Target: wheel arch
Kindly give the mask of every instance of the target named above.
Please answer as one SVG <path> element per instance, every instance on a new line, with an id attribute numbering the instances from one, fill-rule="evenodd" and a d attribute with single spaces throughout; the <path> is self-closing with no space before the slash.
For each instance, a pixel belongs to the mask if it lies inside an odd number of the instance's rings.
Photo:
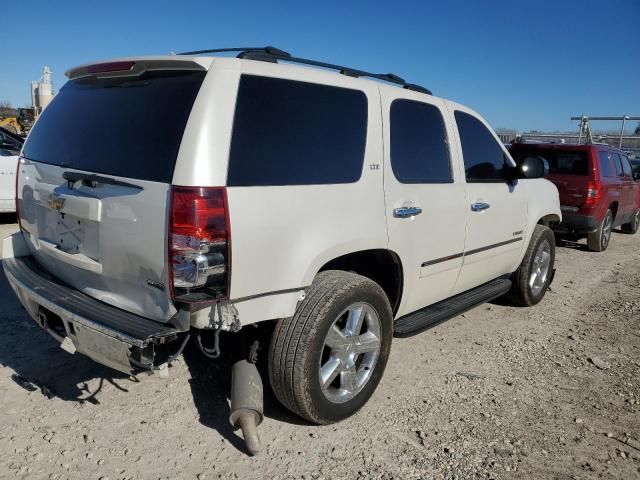
<path id="1" fill-rule="evenodd" d="M 350 252 L 334 258 L 324 263 L 316 273 L 328 270 L 339 270 L 353 272 L 368 278 L 377 283 L 384 291 L 387 296 L 394 316 L 398 309 L 402 298 L 403 284 L 403 268 L 401 259 L 397 253 L 388 249 L 369 249 Z"/>
<path id="2" fill-rule="evenodd" d="M 536 223 L 536 224 L 543 225 L 549 227 L 551 227 L 554 223 L 558 223 L 561 222 L 561 218 L 558 214 L 554 213 L 548 213 L 550 214 L 543 215 Z"/>

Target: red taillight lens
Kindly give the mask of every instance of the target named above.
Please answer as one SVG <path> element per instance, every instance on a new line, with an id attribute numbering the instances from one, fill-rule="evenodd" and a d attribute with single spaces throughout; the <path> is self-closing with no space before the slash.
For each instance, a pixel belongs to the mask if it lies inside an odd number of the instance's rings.
<path id="1" fill-rule="evenodd" d="M 230 236 L 226 189 L 222 187 L 183 187 L 175 186 L 171 191 L 170 229 L 168 242 L 169 252 L 170 285 L 174 301 L 189 303 L 209 302 L 228 297 L 230 273 Z"/>
<path id="2" fill-rule="evenodd" d="M 584 204 L 587 205 L 593 205 L 597 204 L 600 200 L 601 194 L 601 185 L 599 182 L 589 181 L 587 185 L 587 191 Z"/>
<path id="3" fill-rule="evenodd" d="M 87 72 L 93 74 L 98 73 L 115 72 L 126 71 L 130 70 L 136 63 L 132 61 L 122 61 L 120 62 L 111 62 L 91 65 L 87 67 Z"/>

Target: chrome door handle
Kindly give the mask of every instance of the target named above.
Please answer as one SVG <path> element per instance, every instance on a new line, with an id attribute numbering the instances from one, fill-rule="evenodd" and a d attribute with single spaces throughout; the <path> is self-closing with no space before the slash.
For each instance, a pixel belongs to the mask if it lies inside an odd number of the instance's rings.
<path id="1" fill-rule="evenodd" d="M 475 212 L 483 211 L 490 208 L 490 204 L 482 202 L 476 202 L 471 204 L 471 210 Z"/>
<path id="2" fill-rule="evenodd" d="M 393 209 L 393 216 L 397 218 L 408 218 L 413 217 L 422 213 L 422 207 L 401 207 Z"/>

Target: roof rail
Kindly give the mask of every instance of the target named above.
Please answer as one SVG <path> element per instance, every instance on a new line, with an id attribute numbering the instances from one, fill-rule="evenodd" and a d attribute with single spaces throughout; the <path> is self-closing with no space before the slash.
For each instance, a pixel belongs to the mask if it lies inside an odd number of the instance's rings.
<path id="1" fill-rule="evenodd" d="M 271 46 L 265 47 L 227 48 L 200 50 L 181 53 L 177 55 L 195 55 L 213 53 L 217 53 L 238 52 L 237 58 L 256 60 L 277 63 L 278 60 L 340 71 L 341 74 L 353 77 L 364 77 L 371 78 L 398 85 L 406 89 L 431 95 L 431 91 L 419 85 L 408 83 L 402 78 L 394 74 L 390 73 L 385 74 L 373 73 L 348 67 L 307 59 L 297 57 L 293 57 L 290 53 Z"/>

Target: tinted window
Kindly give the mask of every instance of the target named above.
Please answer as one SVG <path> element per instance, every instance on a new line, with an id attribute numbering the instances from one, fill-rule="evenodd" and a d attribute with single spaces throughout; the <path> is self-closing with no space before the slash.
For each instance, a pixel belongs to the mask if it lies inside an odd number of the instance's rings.
<path id="1" fill-rule="evenodd" d="M 549 172 L 553 174 L 576 175 L 580 175 L 584 176 L 588 175 L 589 164 L 587 152 L 583 151 L 576 151 L 560 150 L 552 148 L 512 148 L 511 152 L 516 162 L 527 156 L 539 156 L 547 160 L 549 167 Z"/>
<path id="2" fill-rule="evenodd" d="M 625 175 L 631 177 L 632 175 L 632 171 L 631 166 L 629 162 L 629 159 L 625 156 L 620 156 L 622 163 L 623 170 Z"/>
<path id="3" fill-rule="evenodd" d="M 573 152 L 565 151 L 566 152 L 558 151 L 549 159 L 550 171 L 561 174 L 577 175 L 588 176 L 588 160 L 587 153 L 583 151 L 577 151 Z"/>
<path id="4" fill-rule="evenodd" d="M 392 168 L 397 179 L 404 183 L 435 183 L 451 181 L 449 154 L 446 132 L 443 118 L 439 109 L 435 106 L 408 100 L 396 100 L 392 103 L 390 114 L 391 144 L 390 148 Z"/>
<path id="5" fill-rule="evenodd" d="M 501 147 L 490 132 L 480 120 L 464 112 L 456 111 L 455 117 L 461 140 L 467 181 L 468 182 L 505 181 L 505 156 Z"/>
<path id="6" fill-rule="evenodd" d="M 613 162 L 615 166 L 616 174 L 616 175 L 621 177 L 624 175 L 620 156 L 616 153 L 610 153 Z"/>
<path id="7" fill-rule="evenodd" d="M 288 80 L 256 76 L 242 75 L 240 82 L 234 122 L 228 174 L 228 186 L 333 184 L 355 182 L 360 178 L 364 160 L 367 123 L 367 99 L 362 91 Z"/>
<path id="8" fill-rule="evenodd" d="M 609 152 L 605 151 L 599 151 L 599 161 L 601 176 L 604 177 L 615 177 L 616 175 Z"/>
<path id="9" fill-rule="evenodd" d="M 24 149 L 24 156 L 32 160 L 82 170 L 125 177 L 164 182 L 171 182 L 179 148 L 186 123 L 205 72 L 148 72 L 139 77 L 123 77 L 99 80 L 92 77 L 70 81 L 58 93 L 31 130 Z"/>
<path id="10" fill-rule="evenodd" d="M 9 133 L 4 131 L 0 128 L 0 156 L 13 156 L 18 155 L 20 150 L 22 146 L 22 142 Z"/>

